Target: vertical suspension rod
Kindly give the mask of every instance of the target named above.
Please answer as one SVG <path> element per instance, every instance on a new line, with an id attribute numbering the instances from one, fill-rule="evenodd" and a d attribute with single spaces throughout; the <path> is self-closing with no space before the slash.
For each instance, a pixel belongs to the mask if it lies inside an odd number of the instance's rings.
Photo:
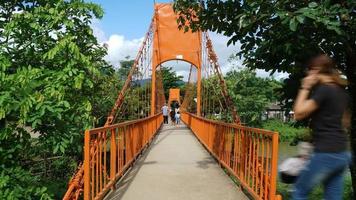
<path id="1" fill-rule="evenodd" d="M 140 48 L 133 65 L 126 80 L 125 81 L 124 85 L 121 90 L 113 107 L 107 118 L 106 122 L 104 126 L 108 126 L 108 125 L 112 124 L 114 117 L 118 109 L 122 104 L 127 90 L 130 86 L 130 83 L 132 79 L 132 77 L 137 67 L 139 60 L 143 54 L 143 50 L 151 33 L 153 26 L 153 20 L 152 18 L 151 23 L 149 29 L 145 36 L 145 38 Z"/>
<path id="2" fill-rule="evenodd" d="M 220 70 L 220 66 L 219 66 L 217 57 L 212 45 L 212 43 L 208 35 L 208 33 L 205 33 L 206 41 L 206 46 L 208 50 L 208 55 L 209 59 L 212 63 L 214 68 L 214 70 L 219 79 L 221 88 L 222 89 L 222 93 L 226 102 L 227 106 L 232 109 L 231 110 L 232 116 L 235 123 L 239 124 L 241 123 L 240 118 L 238 115 L 237 110 L 231 99 L 231 98 L 228 93 L 226 84 L 224 79 Z"/>

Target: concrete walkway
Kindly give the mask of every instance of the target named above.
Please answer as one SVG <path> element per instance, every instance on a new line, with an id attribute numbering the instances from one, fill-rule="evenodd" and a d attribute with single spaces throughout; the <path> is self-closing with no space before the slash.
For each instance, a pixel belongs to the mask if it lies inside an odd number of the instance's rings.
<path id="1" fill-rule="evenodd" d="M 137 162 L 133 168 L 117 185 L 117 189 L 109 194 L 106 199 L 125 200 L 243 200 L 248 199 L 244 194 L 223 171 L 215 161 L 193 135 L 189 129 L 184 125 L 180 125 L 175 127 L 170 125 L 164 125 L 159 134 L 153 142 L 151 146 Z"/>

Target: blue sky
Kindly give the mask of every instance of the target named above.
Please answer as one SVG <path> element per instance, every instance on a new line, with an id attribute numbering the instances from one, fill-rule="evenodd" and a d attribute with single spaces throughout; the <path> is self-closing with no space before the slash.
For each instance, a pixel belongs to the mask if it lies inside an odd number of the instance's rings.
<path id="1" fill-rule="evenodd" d="M 153 14 L 153 0 L 87 0 L 91 2 L 94 2 L 101 5 L 105 12 L 104 16 L 100 21 L 100 27 L 104 30 L 106 35 L 120 34 L 125 36 L 126 39 L 134 39 L 139 38 L 143 36 L 147 30 Z M 171 2 L 169 1 L 155 1 L 158 2 Z"/>

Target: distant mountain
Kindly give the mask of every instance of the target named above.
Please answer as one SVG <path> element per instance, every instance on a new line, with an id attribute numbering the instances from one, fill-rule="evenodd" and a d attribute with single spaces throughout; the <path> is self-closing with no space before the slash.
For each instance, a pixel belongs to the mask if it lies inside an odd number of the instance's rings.
<path id="1" fill-rule="evenodd" d="M 133 81 L 134 83 L 140 85 L 138 86 L 142 86 L 150 82 L 152 80 L 150 79 L 143 79 L 141 80 L 137 80 Z M 186 82 L 182 80 L 183 81 L 178 81 L 179 86 L 180 85 L 183 85 L 187 83 L 188 82 Z"/>
<path id="2" fill-rule="evenodd" d="M 146 84 L 150 82 L 152 80 L 150 79 L 141 79 L 143 80 L 138 80 L 134 81 L 135 83 L 141 86 Z"/>

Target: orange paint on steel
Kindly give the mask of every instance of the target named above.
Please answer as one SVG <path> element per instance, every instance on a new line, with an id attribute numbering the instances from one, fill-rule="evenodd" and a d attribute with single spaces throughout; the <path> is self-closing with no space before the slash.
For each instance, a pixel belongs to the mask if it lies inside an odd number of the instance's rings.
<path id="1" fill-rule="evenodd" d="M 209 120 L 186 112 L 182 112 L 182 120 L 193 132 L 199 140 L 205 147 L 231 175 L 235 177 L 246 191 L 256 200 L 282 200 L 281 196 L 276 194 L 276 186 L 278 151 L 278 133 L 260 129 L 247 127 L 233 123 L 227 123 Z"/>
<path id="2" fill-rule="evenodd" d="M 111 152 L 110 155 L 111 155 L 110 160 L 110 177 L 114 182 L 114 178 L 116 173 L 116 161 L 117 157 L 116 144 L 116 132 L 113 128 L 111 131 L 111 135 L 110 140 L 111 140 L 110 149 L 111 147 L 110 152 Z"/>
<path id="3" fill-rule="evenodd" d="M 272 171 L 271 169 L 270 193 L 271 196 L 276 196 L 276 192 L 277 186 L 276 184 L 277 180 L 277 170 L 278 156 L 277 158 L 278 152 L 278 135 L 279 134 L 275 133 L 272 138 L 272 152 L 271 165 Z M 277 156 L 274 156 L 275 155 Z"/>
<path id="4" fill-rule="evenodd" d="M 151 110 L 151 115 L 154 115 L 154 110 L 156 103 L 155 95 L 156 91 L 156 75 L 155 73 L 158 66 L 167 61 L 174 60 L 180 60 L 185 61 L 193 65 L 197 68 L 198 79 L 197 80 L 197 113 L 200 113 L 201 106 L 200 104 L 201 100 L 200 93 L 201 85 L 200 87 L 201 77 L 201 56 L 202 52 L 201 45 L 201 39 L 202 35 L 200 31 L 196 32 L 190 32 L 192 31 L 185 32 L 179 29 L 177 23 L 178 15 L 174 12 L 172 3 L 156 3 L 154 7 L 155 10 L 153 20 L 154 18 L 154 40 L 153 45 L 152 68 L 152 81 Z"/>
<path id="5" fill-rule="evenodd" d="M 79 165 L 78 169 L 78 173 L 76 173 L 76 175 L 72 177 L 69 183 L 69 185 L 67 191 L 64 196 L 63 199 L 78 199 L 80 194 L 81 193 L 83 189 L 81 186 L 82 186 L 84 181 L 83 177 L 84 173 L 84 167 L 81 165 Z"/>
<path id="6" fill-rule="evenodd" d="M 89 176 L 90 170 L 90 134 L 88 130 L 85 131 L 84 140 L 84 199 L 90 199 L 90 174 Z"/>
<path id="7" fill-rule="evenodd" d="M 84 200 L 95 199 L 103 199 L 108 191 L 113 188 L 114 188 L 117 181 L 133 164 L 137 158 L 153 139 L 163 121 L 162 113 L 157 115 L 137 120 L 130 121 L 104 127 L 92 129 L 85 132 L 84 157 Z M 110 156 L 110 162 L 107 164 L 106 155 Z M 96 152 L 91 152 L 94 148 Z"/>
<path id="8" fill-rule="evenodd" d="M 181 104 L 180 99 L 180 89 L 172 88 L 170 89 L 169 90 L 169 95 L 168 106 L 170 106 L 171 102 L 176 101 L 177 101 L 179 105 Z"/>

